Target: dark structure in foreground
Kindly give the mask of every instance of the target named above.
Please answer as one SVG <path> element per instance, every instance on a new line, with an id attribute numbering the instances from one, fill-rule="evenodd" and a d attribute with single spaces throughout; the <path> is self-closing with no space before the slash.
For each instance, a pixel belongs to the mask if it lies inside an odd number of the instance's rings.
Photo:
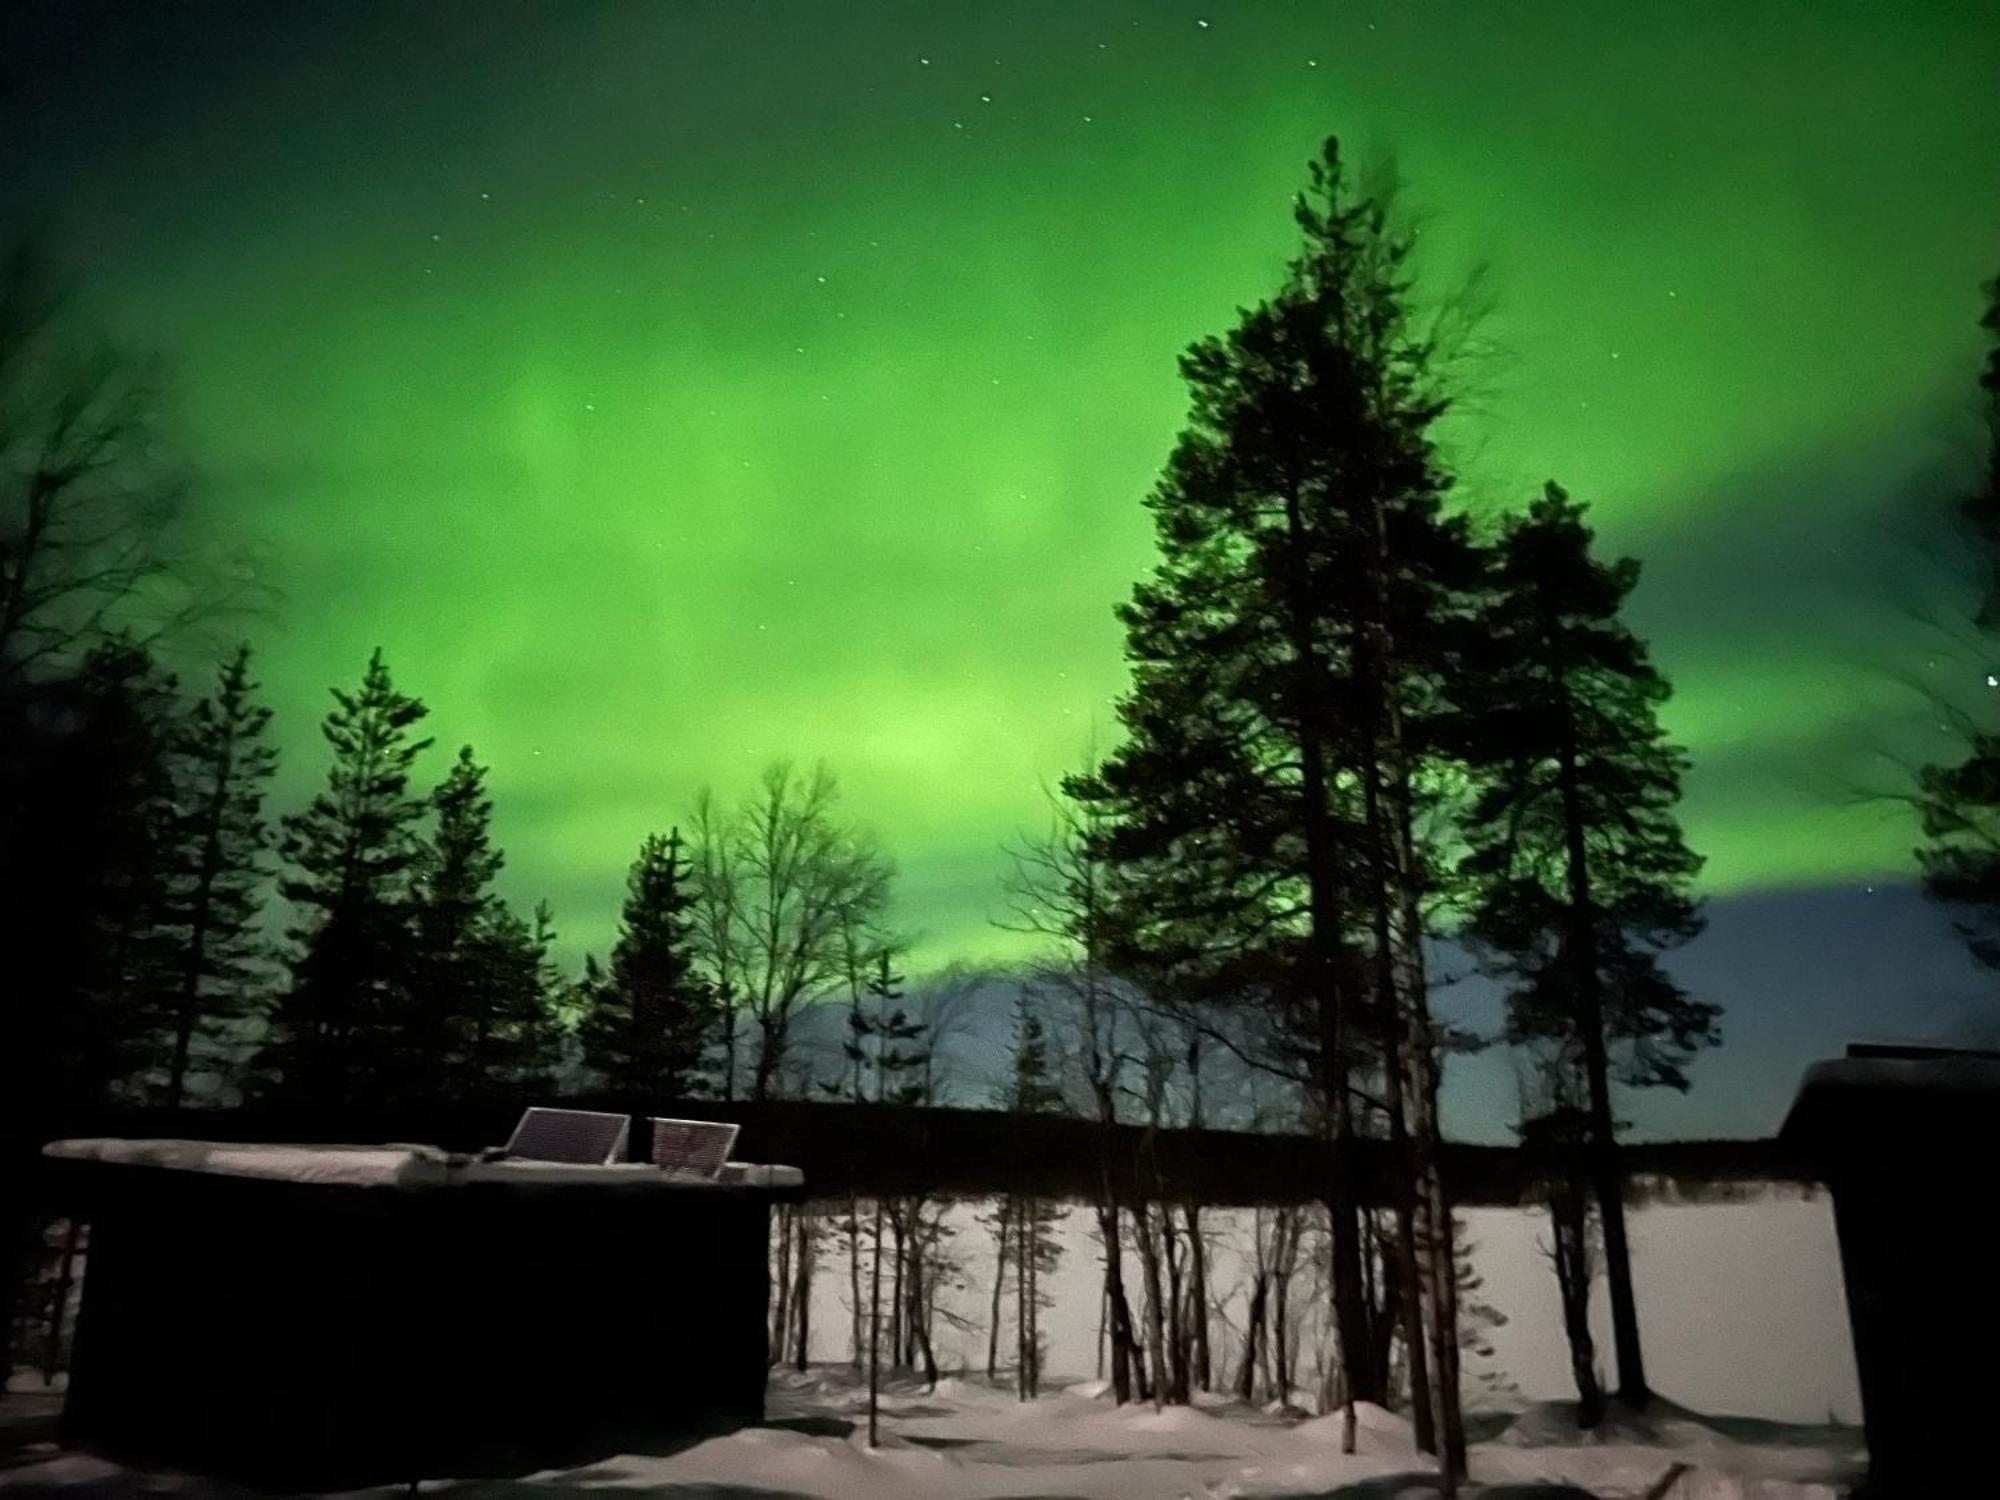
<path id="1" fill-rule="evenodd" d="M 646 1165 L 582 1166 L 466 1159 L 423 1147 L 279 1147 L 167 1141 L 70 1141 L 48 1148 L 52 1195 L 89 1217 L 92 1241 L 64 1418 L 64 1441 L 125 1462 L 227 1476 L 263 1489 L 341 1488 L 438 1476 L 501 1475 L 654 1448 L 699 1432 L 761 1419 L 766 1375 L 766 1245 L 769 1202 L 797 1191 L 798 1175 L 786 1169 L 732 1167 L 718 1183 L 672 1178 Z"/>
<path id="2" fill-rule="evenodd" d="M 1984 1292 L 1986 1263 L 1992 1252 L 1990 1186 L 1968 1163 L 1990 1164 L 2000 1148 L 2000 1056 L 1921 1049 L 1856 1046 L 1842 1059 L 1809 1070 L 1781 1137 L 1810 1155 L 1832 1191 L 1870 1458 L 1867 1500 L 1911 1500 L 1992 1493 L 1991 1429 L 1996 1384 L 1990 1364 L 2000 1337 L 2000 1304 Z"/>

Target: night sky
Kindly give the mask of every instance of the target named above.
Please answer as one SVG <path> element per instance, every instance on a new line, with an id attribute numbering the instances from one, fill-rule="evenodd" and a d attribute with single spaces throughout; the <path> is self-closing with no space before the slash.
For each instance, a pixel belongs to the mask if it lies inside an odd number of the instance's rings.
<path id="1" fill-rule="evenodd" d="M 901 866 L 899 919 L 922 936 L 914 966 L 1019 951 L 999 932 L 1001 842 L 1041 820 L 1042 786 L 1076 764 L 1125 680 L 1113 607 L 1150 561 L 1143 499 L 1184 411 L 1175 355 L 1273 287 L 1294 236 L 1286 206 L 1320 137 L 1397 152 L 1438 289 L 1485 262 L 1496 309 L 1451 445 L 1466 505 L 1488 511 L 1556 478 L 1593 505 L 1606 545 L 1646 559 L 1633 615 L 1679 688 L 1668 721 L 1695 756 L 1685 823 L 1708 863 L 1714 929 L 1681 962 L 1730 1036 L 1689 1099 L 1634 1106 L 1641 1126 L 1715 1132 L 1769 1130 L 1804 1063 L 1853 1035 L 2000 1031 L 2000 1010 L 1911 888 L 1910 815 L 1866 796 L 1938 746 L 1912 680 L 1975 698 L 1990 666 L 1929 623 L 1961 616 L 1943 502 L 1975 463 L 1979 288 L 2000 266 L 2000 17 L 1993 4 L 869 4 L 259 4 L 10 5 L 0 59 L 0 228 L 40 227 L 101 326 L 168 359 L 206 527 L 261 550 L 278 605 L 250 626 L 288 757 L 278 801 L 292 807 L 323 772 L 316 721 L 378 643 L 446 748 L 468 740 L 490 765 L 511 896 L 553 901 L 569 954 L 608 942 L 626 866 L 642 835 L 676 821 L 703 784 L 734 796 L 771 757 L 825 758 Z M 1502 1075 L 1468 1071 L 1457 1110 L 1468 1133 L 1500 1128 Z"/>

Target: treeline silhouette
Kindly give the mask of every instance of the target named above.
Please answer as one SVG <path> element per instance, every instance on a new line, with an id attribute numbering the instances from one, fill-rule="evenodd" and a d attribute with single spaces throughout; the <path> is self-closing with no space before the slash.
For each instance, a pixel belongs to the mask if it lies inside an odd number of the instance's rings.
<path id="1" fill-rule="evenodd" d="M 689 843 L 672 829 L 640 843 L 614 946 L 572 978 L 553 964 L 554 919 L 546 903 L 522 914 L 500 897 L 487 772 L 469 746 L 427 778 L 426 706 L 398 688 L 379 649 L 325 717 L 322 789 L 296 810 L 269 806 L 278 760 L 249 645 L 227 650 L 207 682 L 185 683 L 168 664 L 193 661 L 240 611 L 248 592 L 191 541 L 184 468 L 163 436 L 155 387 L 143 366 L 75 336 L 41 260 L 22 250 L 0 271 L 0 470 L 9 489 L 0 547 L 0 938 L 10 956 L 0 1003 L 0 1208 L 6 1267 L 0 1330 L 13 1337 L 22 1254 L 33 1268 L 39 1228 L 27 1184 L 34 1151 L 53 1125 L 123 1107 L 168 1110 L 236 1103 L 298 1111 L 480 1105 L 594 1087 L 672 1098 L 698 1089 L 762 1099 L 787 1083 L 795 1017 L 846 975 L 855 981 L 895 945 L 882 932 L 891 867 L 842 815 L 832 774 L 774 764 L 738 805 L 700 798 Z"/>

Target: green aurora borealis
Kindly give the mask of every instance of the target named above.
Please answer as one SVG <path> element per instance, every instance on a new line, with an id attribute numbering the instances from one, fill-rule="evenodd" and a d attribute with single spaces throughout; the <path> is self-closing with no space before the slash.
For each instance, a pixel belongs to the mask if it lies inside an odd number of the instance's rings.
<path id="1" fill-rule="evenodd" d="M 900 920 L 923 934 L 920 961 L 1003 954 L 1000 844 L 1041 819 L 1041 787 L 1076 762 L 1125 678 L 1112 608 L 1149 561 L 1144 495 L 1181 419 L 1177 352 L 1272 286 L 1292 239 L 1286 202 L 1320 136 L 1396 148 L 1439 280 L 1490 262 L 1496 349 L 1452 438 L 1472 505 L 1522 499 L 1551 474 L 1593 505 L 1607 543 L 1647 559 L 1637 617 L 1680 689 L 1669 719 L 1696 759 L 1685 815 L 1715 894 L 1908 878 L 1908 817 L 1847 793 L 1891 778 L 1878 752 L 1922 753 L 1922 712 L 1897 671 L 1974 682 L 1909 610 L 1957 608 L 1936 569 L 1938 498 L 1970 458 L 1980 284 L 2000 267 L 2000 8 L 1989 5 L 739 4 L 36 7 L 0 113 L 0 216 L 45 225 L 103 324 L 168 356 L 209 523 L 262 549 L 280 605 L 251 629 L 286 754 L 284 806 L 322 773 L 317 720 L 379 642 L 402 685 L 432 705 L 436 775 L 462 740 L 490 762 L 510 895 L 553 901 L 568 951 L 605 944 L 630 854 L 707 785 L 732 796 L 772 757 L 825 758 L 901 867 Z"/>

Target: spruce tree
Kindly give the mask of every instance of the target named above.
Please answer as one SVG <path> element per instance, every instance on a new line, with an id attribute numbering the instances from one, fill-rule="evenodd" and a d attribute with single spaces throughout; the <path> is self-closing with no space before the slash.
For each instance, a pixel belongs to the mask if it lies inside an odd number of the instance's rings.
<path id="1" fill-rule="evenodd" d="M 1590 1126 L 1589 1171 L 1600 1214 L 1621 1399 L 1639 1408 L 1648 1400 L 1630 1261 L 1611 1086 L 1687 1088 L 1686 1066 L 1694 1051 L 1717 1040 L 1718 1007 L 1690 998 L 1659 962 L 1661 954 L 1694 935 L 1702 924 L 1691 886 L 1702 861 L 1688 848 L 1675 815 L 1687 759 L 1658 722 L 1670 686 L 1620 615 L 1640 572 L 1637 562 L 1597 560 L 1582 507 L 1552 483 L 1526 514 L 1509 521 L 1500 540 L 1484 633 L 1487 651 L 1474 676 L 1484 697 L 1471 716 L 1466 750 L 1481 774 L 1481 789 L 1466 821 L 1463 869 L 1472 909 L 1467 935 L 1508 988 L 1508 1034 L 1516 1043 L 1551 1044 L 1579 1058 Z"/>
<path id="2" fill-rule="evenodd" d="M 551 910 L 544 900 L 525 921 L 502 903 L 497 903 L 479 937 L 476 951 L 488 991 L 482 1005 L 474 1012 L 477 1024 L 465 1043 L 467 1086 L 482 1095 L 511 1094 L 546 1086 L 560 1058 L 562 1028 L 558 1012 L 564 985 L 551 956 L 555 933 Z"/>
<path id="3" fill-rule="evenodd" d="M 713 987 L 695 968 L 692 953 L 692 894 L 677 828 L 666 837 L 648 836 L 631 868 L 619 935 L 606 971 L 593 988 L 581 1031 L 585 1060 L 619 1096 L 677 1098 L 691 1093 L 699 1079 L 706 1045 L 715 1030 L 717 1004 Z"/>
<path id="4" fill-rule="evenodd" d="M 1916 851 L 1927 895 L 1949 910 L 1975 961 L 1989 969 L 2000 968 L 2000 731 L 1989 717 L 1957 714 L 1965 751 L 1957 761 L 1925 767 L 1919 773 L 1915 799 L 1926 843 Z M 1989 302 L 1981 325 L 1994 339 L 1980 376 L 1987 433 L 1986 465 L 1979 483 L 1960 505 L 1960 514 L 1978 572 L 1981 597 L 1973 622 L 1985 643 L 2000 635 L 2000 276 L 1988 285 Z"/>
<path id="5" fill-rule="evenodd" d="M 1352 1180 L 1355 1076 L 1380 1068 L 1391 1092 L 1408 1226 L 1419 1196 L 1436 1233 L 1425 1246 L 1428 1326 L 1410 1325 L 1413 1356 L 1421 1361 L 1427 1336 L 1438 1363 L 1434 1393 L 1449 1477 L 1463 1470 L 1455 1375 L 1458 1344 L 1448 1214 L 1436 1168 L 1438 1068 L 1424 975 L 1422 900 L 1431 871 L 1414 830 L 1455 659 L 1462 650 L 1479 557 L 1462 521 L 1443 512 L 1447 477 L 1428 436 L 1444 409 L 1437 343 L 1411 312 L 1410 237 L 1394 228 L 1387 190 L 1356 190 L 1330 141 L 1295 212 L 1305 244 L 1277 294 L 1247 310 L 1227 337 L 1198 342 L 1181 361 L 1191 396 L 1190 419 L 1150 500 L 1161 561 L 1121 610 L 1134 686 L 1118 708 L 1127 739 L 1098 772 L 1067 784 L 1106 828 L 1097 845 L 1113 876 L 1115 946 L 1128 970 L 1156 993 L 1254 1003 L 1284 1045 L 1274 1064 L 1311 1084 L 1333 1140 L 1331 1292 L 1349 1396 L 1379 1402 Z M 1404 1229 L 1405 1259 L 1417 1256 L 1413 1230 Z"/>
<path id="6" fill-rule="evenodd" d="M 280 853 L 288 866 L 279 889 L 295 905 L 289 983 L 278 998 L 258 1064 L 270 1090 L 292 1102 L 324 1106 L 379 1095 L 378 1084 L 407 1082 L 395 1076 L 410 995 L 411 877 L 422 848 L 418 830 L 428 804 L 408 789 L 413 764 L 432 741 L 411 736 L 428 711 L 421 702 L 396 690 L 379 648 L 372 654 L 358 691 L 334 690 L 335 705 L 321 731 L 334 753 L 327 784 L 302 813 L 285 816 Z"/>
<path id="7" fill-rule="evenodd" d="M 542 988 L 546 946 L 529 924 L 510 911 L 492 886 L 505 862 L 491 837 L 492 802 L 485 789 L 486 772 L 466 745 L 430 799 L 435 821 L 416 868 L 412 904 L 412 1000 L 400 1042 L 404 1071 L 413 1083 L 428 1075 L 446 1094 L 469 1098 L 502 1091 L 537 1076 L 545 1049 L 547 1000 Z"/>
<path id="8" fill-rule="evenodd" d="M 490 828 L 493 804 L 485 789 L 486 768 L 477 763 L 470 745 L 462 746 L 450 770 L 429 798 L 435 824 L 416 868 L 413 886 L 413 922 L 419 950 L 427 959 L 448 962 L 463 955 L 497 903 L 492 886 L 504 864 L 504 857 L 492 842 Z"/>
<path id="9" fill-rule="evenodd" d="M 220 670 L 213 693 L 194 704 L 177 725 L 174 740 L 176 794 L 167 847 L 168 903 L 163 923 L 175 956 L 164 1003 L 165 1059 L 161 1099 L 170 1109 L 181 1106 L 192 1072 L 224 1066 L 257 999 L 267 945 L 258 927 L 271 838 L 263 807 L 268 783 L 277 766 L 277 751 L 264 740 L 272 712 L 255 701 L 257 686 L 250 678 L 250 647 L 241 644 Z"/>

